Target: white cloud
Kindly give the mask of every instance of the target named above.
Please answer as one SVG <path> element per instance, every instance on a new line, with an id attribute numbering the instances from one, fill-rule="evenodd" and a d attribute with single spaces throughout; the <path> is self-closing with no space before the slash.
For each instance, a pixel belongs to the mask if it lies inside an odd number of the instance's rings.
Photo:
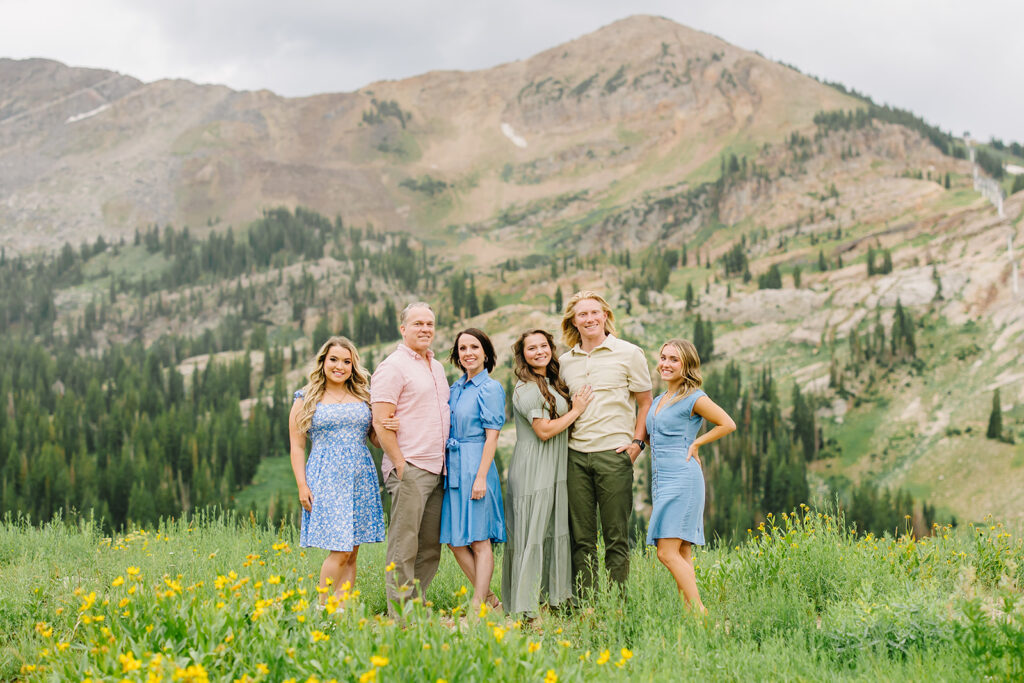
<path id="1" fill-rule="evenodd" d="M 97 0 L 87 3 L 70 0 L 0 0 L 0 56 L 54 58 L 69 64 L 114 69 L 149 81 L 170 76 L 246 89 L 268 88 L 287 96 L 356 89 L 375 80 L 402 78 L 437 69 L 479 69 L 530 56 L 623 17 L 624 5 L 610 0 L 498 3 L 449 0 L 361 3 L 315 0 L 286 4 L 264 0 L 164 0 Z M 796 66 L 803 71 L 852 86 L 878 100 L 909 109 L 946 129 L 1024 140 L 1024 92 L 1016 74 L 1024 62 L 1024 42 L 1019 35 L 1024 5 L 989 1 L 936 3 L 923 0 L 865 0 L 855 3 L 786 0 L 771 3 L 737 0 L 694 2 L 638 0 L 627 10 L 661 15 Z"/>

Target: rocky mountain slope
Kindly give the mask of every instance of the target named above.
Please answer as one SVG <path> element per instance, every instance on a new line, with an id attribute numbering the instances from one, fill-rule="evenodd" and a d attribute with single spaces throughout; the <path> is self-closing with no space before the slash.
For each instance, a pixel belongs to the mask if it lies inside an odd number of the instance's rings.
<path id="1" fill-rule="evenodd" d="M 685 180 L 729 146 L 750 146 L 808 121 L 817 110 L 854 106 L 853 100 L 788 68 L 736 48 L 716 38 L 658 17 L 629 18 L 529 59 L 478 72 L 437 72 L 402 81 L 374 83 L 356 92 L 287 99 L 266 91 L 246 92 L 169 80 L 147 83 L 109 72 L 71 68 L 45 60 L 0 61 L 0 244 L 16 250 L 132 233 L 138 225 L 171 223 L 196 228 L 219 222 L 239 224 L 257 217 L 261 207 L 301 205 L 381 227 L 425 233 L 454 224 L 489 220 L 507 206 L 569 192 L 606 193 L 617 201 L 638 197 L 646 190 Z"/>

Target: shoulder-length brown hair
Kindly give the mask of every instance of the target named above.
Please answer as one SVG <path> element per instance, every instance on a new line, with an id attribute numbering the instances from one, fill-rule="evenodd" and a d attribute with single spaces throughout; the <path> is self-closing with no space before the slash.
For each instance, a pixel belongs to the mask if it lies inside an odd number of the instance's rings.
<path id="1" fill-rule="evenodd" d="M 582 290 L 573 295 L 566 304 L 561 324 L 562 338 L 569 350 L 581 343 L 581 336 L 573 321 L 576 304 L 585 299 L 591 299 L 598 302 L 606 314 L 604 329 L 606 334 L 615 335 L 614 314 L 608 302 L 599 294 L 591 290 Z"/>
<path id="2" fill-rule="evenodd" d="M 476 328 L 467 328 L 456 334 L 449 357 L 450 362 L 456 367 L 465 372 L 465 368 L 463 368 L 459 359 L 459 352 L 458 347 L 461 336 L 466 335 L 472 336 L 478 340 L 484 353 L 484 368 L 490 373 L 493 369 L 496 362 L 496 358 L 493 345 L 487 334 L 481 330 Z"/>
<path id="3" fill-rule="evenodd" d="M 357 398 L 368 404 L 370 399 L 369 386 L 369 379 L 360 365 L 358 352 L 354 344 L 347 337 L 333 336 L 325 342 L 316 355 L 313 368 L 309 374 L 309 381 L 302 389 L 304 402 L 303 407 L 296 420 L 296 426 L 301 434 L 307 433 L 317 406 L 324 394 L 326 385 L 326 379 L 324 371 L 324 362 L 331 348 L 336 346 L 349 350 L 352 360 L 352 371 L 345 384 L 346 389 Z"/>
<path id="4" fill-rule="evenodd" d="M 515 362 L 515 374 L 517 378 L 525 383 L 536 383 L 547 405 L 550 418 L 555 420 L 558 416 L 556 400 L 549 389 L 549 385 L 568 402 L 571 401 L 568 386 L 560 376 L 560 365 L 555 350 L 555 343 L 552 335 L 543 329 L 532 329 L 523 332 L 514 343 L 512 348 Z M 551 358 L 546 368 L 544 377 L 536 374 L 531 366 L 526 362 L 524 351 L 526 338 L 535 334 L 539 334 L 545 337 L 551 350 Z"/>

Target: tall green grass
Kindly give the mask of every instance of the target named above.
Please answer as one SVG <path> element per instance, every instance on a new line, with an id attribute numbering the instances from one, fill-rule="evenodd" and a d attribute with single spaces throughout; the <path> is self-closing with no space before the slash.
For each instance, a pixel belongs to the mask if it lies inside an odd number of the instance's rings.
<path id="1" fill-rule="evenodd" d="M 205 514 L 105 539 L 95 523 L 56 520 L 40 528 L 9 519 L 0 525 L 0 679 L 7 680 L 359 680 L 363 681 L 548 680 L 810 680 L 903 678 L 916 680 L 1019 679 L 1024 673 L 1024 620 L 1020 599 L 1024 576 L 1023 544 L 998 524 L 958 529 L 937 526 L 935 537 L 860 537 L 846 529 L 841 519 L 803 507 L 750 530 L 745 543 L 696 553 L 698 583 L 711 614 L 705 618 L 691 614 L 678 599 L 673 581 L 650 548 L 635 548 L 626 596 L 616 595 L 605 585 L 594 602 L 526 624 L 493 612 L 467 616 L 465 581 L 447 550 L 425 604 L 408 603 L 400 619 L 389 619 L 384 606 L 384 544 L 361 548 L 357 584 L 344 600 L 317 611 L 316 580 L 324 551 L 300 549 L 293 526 L 274 528 L 227 514 Z"/>

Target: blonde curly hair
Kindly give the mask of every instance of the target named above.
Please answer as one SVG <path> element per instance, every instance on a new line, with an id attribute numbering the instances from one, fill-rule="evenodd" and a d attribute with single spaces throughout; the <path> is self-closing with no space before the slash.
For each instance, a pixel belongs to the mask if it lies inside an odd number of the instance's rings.
<path id="1" fill-rule="evenodd" d="M 346 389 L 357 398 L 368 404 L 370 400 L 369 379 L 359 363 L 359 354 L 354 344 L 348 338 L 340 336 L 332 336 L 322 346 L 315 357 L 313 369 L 309 372 L 309 382 L 302 388 L 304 403 L 302 409 L 297 417 L 296 423 L 299 433 L 305 435 L 308 431 L 317 405 L 323 396 L 326 388 L 326 377 L 324 371 L 324 362 L 331 348 L 337 346 L 349 351 L 352 359 L 352 371 L 345 383 Z"/>

